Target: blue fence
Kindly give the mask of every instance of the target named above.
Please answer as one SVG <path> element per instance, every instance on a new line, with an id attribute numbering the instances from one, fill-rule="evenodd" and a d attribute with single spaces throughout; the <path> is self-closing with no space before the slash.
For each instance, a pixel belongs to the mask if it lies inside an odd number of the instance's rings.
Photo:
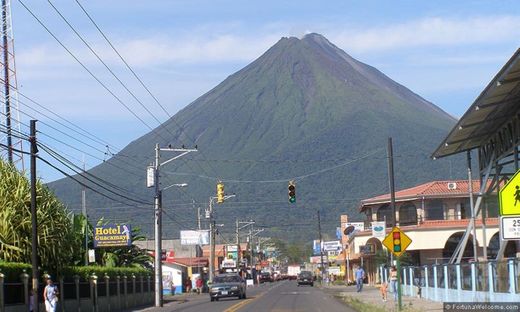
<path id="1" fill-rule="evenodd" d="M 493 261 L 458 264 L 450 264 L 430 265 L 417 267 L 411 266 L 402 268 L 401 277 L 403 296 L 415 296 L 439 302 L 466 302 L 470 301 L 479 302 L 520 302 L 520 259 L 511 259 L 505 261 L 497 262 Z M 389 272 L 388 268 L 381 267 L 379 271 L 381 281 L 388 282 Z"/>

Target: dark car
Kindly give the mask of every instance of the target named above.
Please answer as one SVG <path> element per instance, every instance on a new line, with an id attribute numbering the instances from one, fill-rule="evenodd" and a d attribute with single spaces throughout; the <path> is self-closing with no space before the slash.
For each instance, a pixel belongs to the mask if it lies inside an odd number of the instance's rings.
<path id="1" fill-rule="evenodd" d="M 311 271 L 303 271 L 298 275 L 297 282 L 298 286 L 303 285 L 308 285 L 313 286 L 314 284 L 314 277 Z"/>
<path id="2" fill-rule="evenodd" d="M 268 282 L 272 282 L 273 280 L 271 274 L 268 272 L 262 272 L 260 273 L 259 282 L 261 283 Z"/>
<path id="3" fill-rule="evenodd" d="M 211 301 L 217 301 L 221 298 L 228 297 L 237 297 L 240 299 L 246 299 L 246 284 L 244 279 L 237 274 L 233 273 L 231 274 L 223 274 L 216 276 L 213 280 L 213 282 L 210 286 L 209 292 Z"/>

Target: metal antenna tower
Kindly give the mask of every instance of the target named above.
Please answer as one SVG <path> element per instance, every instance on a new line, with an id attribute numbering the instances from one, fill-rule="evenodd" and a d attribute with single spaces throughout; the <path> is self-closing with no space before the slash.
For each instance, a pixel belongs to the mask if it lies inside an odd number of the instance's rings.
<path id="1" fill-rule="evenodd" d="M 0 147 L 0 157 L 3 158 L 7 157 L 8 162 L 15 165 L 23 170 L 24 169 L 23 154 L 14 150 L 22 151 L 23 145 L 22 139 L 18 135 L 21 130 L 20 117 L 18 101 L 18 90 L 16 74 L 14 44 L 14 40 L 11 15 L 11 0 L 1 0 L 2 8 L 2 24 L 0 50 L 1 54 L 0 67 L 0 82 L 3 89 L 1 95 L 3 100 L 4 108 L 0 124 L 0 142 L 7 146 L 7 148 Z"/>

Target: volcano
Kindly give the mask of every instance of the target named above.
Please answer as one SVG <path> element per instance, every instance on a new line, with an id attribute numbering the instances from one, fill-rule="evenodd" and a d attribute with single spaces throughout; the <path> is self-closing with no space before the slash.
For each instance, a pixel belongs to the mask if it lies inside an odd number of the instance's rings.
<path id="1" fill-rule="evenodd" d="M 308 34 L 302 38 L 284 37 L 257 59 L 225 80 L 180 111 L 155 130 L 133 141 L 111 159 L 88 171 L 126 190 L 132 196 L 153 202 L 153 193 L 146 186 L 146 167 L 153 161 L 155 144 L 192 147 L 197 145 L 199 150 L 162 168 L 161 179 L 163 188 L 175 183 L 189 183 L 185 189 L 171 188 L 163 192 L 165 237 L 178 237 L 180 229 L 196 228 L 197 207 L 207 208 L 209 197 L 215 195 L 217 181 L 223 181 L 226 193 L 235 193 L 237 197 L 215 207 L 217 222 L 225 224 L 221 232 L 233 232 L 235 220 L 255 220 L 257 225 L 265 227 L 267 235 L 295 239 L 309 239 L 317 236 L 316 211 L 320 209 L 325 233 L 332 236 L 339 221 L 339 214 L 349 214 L 351 220 L 362 219 L 356 210 L 360 199 L 388 191 L 386 144 L 389 136 L 394 140 L 396 188 L 404 188 L 431 180 L 461 177 L 462 171 L 451 171 L 460 160 L 430 160 L 429 155 L 456 122 L 454 118 L 435 105 L 394 81 L 375 68 L 356 60 L 319 34 Z M 91 220 L 100 217 L 130 222 L 141 226 L 145 232 L 152 233 L 152 207 L 148 205 L 129 206 L 124 198 L 113 201 L 88 190 L 87 203 Z M 80 210 L 81 187 L 66 177 L 49 185 L 72 210 Z M 292 179 L 296 185 L 296 203 L 288 203 L 287 186 Z"/>

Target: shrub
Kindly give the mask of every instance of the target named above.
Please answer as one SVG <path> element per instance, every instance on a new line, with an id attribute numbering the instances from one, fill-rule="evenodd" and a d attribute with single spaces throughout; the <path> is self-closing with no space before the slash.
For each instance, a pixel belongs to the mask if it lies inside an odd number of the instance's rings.
<path id="1" fill-rule="evenodd" d="M 125 275 L 129 278 L 131 278 L 132 274 L 139 276 L 144 276 L 151 275 L 152 271 L 140 268 L 116 267 L 88 266 L 78 266 L 74 267 L 64 267 L 58 272 L 51 272 L 44 270 L 40 271 L 41 276 L 48 273 L 55 278 L 56 276 L 62 276 L 70 281 L 76 274 L 86 281 L 91 274 L 95 273 L 100 280 L 106 273 L 110 278 L 114 278 L 119 275 L 121 278 Z M 0 262 L 0 270 L 5 276 L 5 282 L 20 282 L 20 276 L 24 271 L 31 276 L 32 272 L 31 265 L 23 263 Z"/>

